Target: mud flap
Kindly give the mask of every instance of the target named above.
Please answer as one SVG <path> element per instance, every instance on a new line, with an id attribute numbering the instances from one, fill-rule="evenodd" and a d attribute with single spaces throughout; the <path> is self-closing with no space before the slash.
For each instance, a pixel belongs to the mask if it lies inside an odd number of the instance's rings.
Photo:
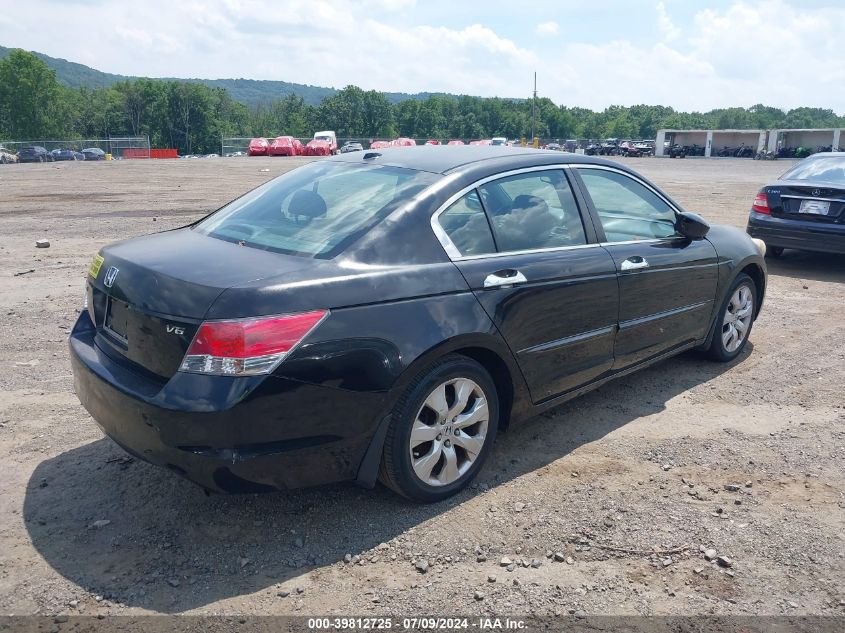
<path id="1" fill-rule="evenodd" d="M 392 417 L 388 414 L 383 418 L 379 424 L 367 450 L 359 468 L 357 477 L 354 482 L 356 485 L 367 488 L 373 488 L 377 480 L 380 466 L 384 443 L 388 428 Z"/>

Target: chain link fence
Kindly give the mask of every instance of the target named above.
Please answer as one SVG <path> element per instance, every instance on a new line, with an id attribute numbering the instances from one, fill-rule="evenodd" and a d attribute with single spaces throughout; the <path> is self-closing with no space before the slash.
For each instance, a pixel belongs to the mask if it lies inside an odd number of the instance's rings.
<path id="1" fill-rule="evenodd" d="M 128 158 L 150 158 L 150 142 L 148 136 L 140 136 L 126 137 L 111 137 L 104 139 L 53 139 L 14 141 L 0 141 L 0 145 L 12 152 L 17 152 L 24 147 L 38 146 L 43 147 L 49 152 L 59 149 L 67 149 L 80 152 L 85 149 L 92 148 L 98 148 L 117 159 Z"/>

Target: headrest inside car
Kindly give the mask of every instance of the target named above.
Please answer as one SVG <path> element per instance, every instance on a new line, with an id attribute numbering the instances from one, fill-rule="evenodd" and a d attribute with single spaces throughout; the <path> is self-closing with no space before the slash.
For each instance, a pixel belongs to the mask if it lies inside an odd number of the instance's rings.
<path id="1" fill-rule="evenodd" d="M 290 201 L 288 208 L 288 214 L 292 216 L 304 216 L 310 218 L 323 217 L 327 211 L 327 206 L 325 201 L 322 196 L 312 191 L 302 189 L 295 192 Z"/>

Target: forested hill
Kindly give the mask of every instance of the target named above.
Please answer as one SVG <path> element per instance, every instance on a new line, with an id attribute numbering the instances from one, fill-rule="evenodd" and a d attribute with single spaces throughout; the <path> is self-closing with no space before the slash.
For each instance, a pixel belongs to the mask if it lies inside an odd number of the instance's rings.
<path id="1" fill-rule="evenodd" d="M 99 73 L 94 80 L 111 84 L 86 84 L 84 73 L 97 73 L 87 67 L 14 49 L 0 58 L 0 140 L 8 142 L 41 139 L 69 140 L 148 135 L 153 147 L 176 148 L 181 154 L 220 152 L 222 138 L 287 135 L 308 138 L 317 130 L 335 130 L 339 138 L 365 139 L 407 137 L 418 139 L 478 139 L 502 136 L 512 139 L 530 136 L 532 129 L 542 139 L 654 138 L 658 129 L 756 129 L 845 127 L 845 118 L 828 108 L 799 107 L 787 111 L 762 104 L 717 109 L 706 112 L 680 112 L 663 105 L 608 106 L 601 112 L 554 102 L 547 97 L 535 100 L 438 95 L 395 101 L 396 96 L 350 85 L 326 94 L 317 104 L 309 103 L 301 93 L 279 93 L 248 104 L 238 100 L 238 86 L 251 89 L 274 82 L 232 81 L 232 84 L 121 77 Z M 312 92 L 309 101 L 318 97 Z"/>
<path id="2" fill-rule="evenodd" d="M 202 84 L 212 88 L 224 88 L 234 100 L 249 105 L 270 104 L 290 94 L 299 95 L 307 105 L 319 105 L 324 98 L 332 96 L 339 91 L 333 88 L 279 81 L 243 79 L 160 78 L 164 80 Z M 86 88 L 91 89 L 109 87 L 119 82 L 138 78 L 136 77 L 103 72 L 85 65 L 33 51 L 34 54 L 56 72 L 56 77 L 61 84 L 73 88 Z M 384 93 L 390 103 L 396 103 L 409 99 L 426 100 L 432 93 L 425 92 L 416 94 L 396 93 Z M 13 49 L 0 46 L 0 59 L 6 57 Z"/>

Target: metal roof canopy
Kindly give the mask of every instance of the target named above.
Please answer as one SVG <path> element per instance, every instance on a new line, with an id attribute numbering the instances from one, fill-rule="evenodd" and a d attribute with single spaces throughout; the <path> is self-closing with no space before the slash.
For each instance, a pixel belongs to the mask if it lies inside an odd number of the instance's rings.
<path id="1" fill-rule="evenodd" d="M 705 135 L 705 157 L 710 157 L 713 149 L 713 139 L 716 135 L 720 136 L 729 135 L 737 136 L 742 135 L 752 137 L 756 137 L 756 151 L 762 151 L 766 146 L 766 142 L 769 131 L 761 129 L 660 129 L 657 133 L 655 143 L 655 156 L 664 156 L 664 145 L 667 135 L 692 134 Z"/>

